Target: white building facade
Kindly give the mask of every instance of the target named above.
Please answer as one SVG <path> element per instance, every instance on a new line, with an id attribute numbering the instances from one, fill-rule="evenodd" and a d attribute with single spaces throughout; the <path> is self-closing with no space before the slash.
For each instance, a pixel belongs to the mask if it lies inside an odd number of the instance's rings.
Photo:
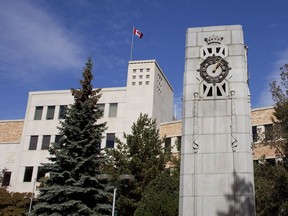
<path id="1" fill-rule="evenodd" d="M 0 174 L 2 178 L 3 176 L 2 182 L 0 182 L 0 186 L 4 186 L 5 187 L 10 185 L 11 176 L 17 172 L 18 168 L 16 163 L 16 159 L 19 158 L 20 152 L 19 150 L 21 145 L 20 143 L 21 141 L 21 136 L 23 129 L 23 120 L 3 120 L 1 121 L 0 122 Z"/>
<path id="2" fill-rule="evenodd" d="M 101 91 L 102 95 L 97 105 L 103 110 L 103 117 L 100 121 L 107 122 L 107 129 L 103 135 L 103 139 L 101 145 L 102 148 L 106 147 L 111 148 L 115 147 L 114 142 L 115 137 L 123 138 L 123 132 L 130 133 L 132 124 L 137 120 L 141 113 L 147 113 L 149 117 L 156 119 L 157 124 L 173 120 L 173 90 L 169 82 L 161 69 L 155 60 L 147 60 L 143 61 L 130 61 L 128 65 L 127 86 L 114 88 L 103 88 Z M 30 192 L 35 190 L 35 182 L 44 175 L 41 169 L 41 163 L 48 162 L 47 158 L 49 157 L 48 148 L 51 142 L 57 142 L 60 137 L 58 127 L 60 121 L 63 121 L 63 114 L 67 106 L 73 103 L 73 98 L 69 90 L 63 90 L 59 91 L 48 91 L 30 92 L 28 100 L 21 140 L 19 147 L 19 152 L 15 162 L 16 169 L 11 173 L 10 190 L 20 192 Z"/>

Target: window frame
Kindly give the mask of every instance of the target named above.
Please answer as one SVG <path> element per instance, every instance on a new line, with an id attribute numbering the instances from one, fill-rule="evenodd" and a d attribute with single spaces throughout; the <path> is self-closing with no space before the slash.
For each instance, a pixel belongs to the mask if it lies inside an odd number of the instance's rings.
<path id="1" fill-rule="evenodd" d="M 253 142 L 257 142 L 258 141 L 258 137 L 257 126 L 252 126 L 252 140 Z"/>
<path id="2" fill-rule="evenodd" d="M 179 151 L 180 153 L 181 149 L 182 136 L 177 136 L 176 141 L 176 147 L 177 151 Z"/>
<path id="3" fill-rule="evenodd" d="M 66 113 L 68 106 L 66 105 L 61 105 L 60 104 L 59 109 L 58 119 L 65 119 Z"/>
<path id="4" fill-rule="evenodd" d="M 107 133 L 106 136 L 106 148 L 114 148 L 115 146 L 115 133 Z"/>
<path id="5" fill-rule="evenodd" d="M 172 150 L 172 138 L 170 137 L 165 137 L 164 140 L 164 152 L 171 152 Z"/>
<path id="6" fill-rule="evenodd" d="M 38 135 L 31 135 L 30 138 L 29 146 L 28 150 L 37 150 L 38 141 L 39 137 Z"/>
<path id="7" fill-rule="evenodd" d="M 23 182 L 31 182 L 32 180 L 33 172 L 33 168 L 35 167 L 31 166 L 26 166 L 25 169 L 23 178 Z"/>
<path id="8" fill-rule="evenodd" d="M 48 150 L 51 142 L 51 135 L 43 135 L 42 140 L 41 150 Z"/>
<path id="9" fill-rule="evenodd" d="M 46 120 L 53 120 L 54 119 L 55 111 L 55 106 L 49 106 L 47 107 Z"/>
<path id="10" fill-rule="evenodd" d="M 34 120 L 42 120 L 43 110 L 43 106 L 36 106 L 35 109 L 34 116 Z"/>
<path id="11" fill-rule="evenodd" d="M 37 174 L 36 181 L 39 182 L 41 178 L 45 177 L 46 173 L 45 168 L 44 170 L 44 166 L 38 166 Z"/>
<path id="12" fill-rule="evenodd" d="M 264 137 L 265 141 L 272 141 L 274 139 L 273 128 L 273 124 L 265 124 L 264 127 L 264 135 L 265 135 Z"/>
<path id="13" fill-rule="evenodd" d="M 105 107 L 105 103 L 99 103 L 97 104 L 96 105 L 97 109 L 102 111 L 102 116 L 100 117 L 104 117 Z"/>
<path id="14" fill-rule="evenodd" d="M 118 103 L 110 103 L 109 106 L 109 113 L 108 117 L 117 117 L 118 109 Z"/>
<path id="15" fill-rule="evenodd" d="M 56 136 L 55 134 L 54 145 L 55 148 L 60 148 L 60 140 L 62 139 L 63 135 L 57 134 Z"/>
<path id="16" fill-rule="evenodd" d="M 12 172 L 9 171 L 5 171 L 3 174 L 2 184 L 1 185 L 2 187 L 6 187 L 10 186 L 10 184 Z"/>

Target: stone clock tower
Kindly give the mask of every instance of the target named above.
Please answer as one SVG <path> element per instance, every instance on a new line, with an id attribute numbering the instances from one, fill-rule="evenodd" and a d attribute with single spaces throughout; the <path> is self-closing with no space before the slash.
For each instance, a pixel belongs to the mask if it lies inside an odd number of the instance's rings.
<path id="1" fill-rule="evenodd" d="M 248 85 L 247 58 L 247 48 L 244 44 L 242 27 L 238 25 L 222 26 L 191 28 L 187 29 L 186 42 L 183 107 L 181 163 L 179 216 L 186 216 L 251 216 L 255 215 L 254 185 L 253 172 L 253 162 L 251 146 L 252 141 L 250 119 L 250 95 Z"/>

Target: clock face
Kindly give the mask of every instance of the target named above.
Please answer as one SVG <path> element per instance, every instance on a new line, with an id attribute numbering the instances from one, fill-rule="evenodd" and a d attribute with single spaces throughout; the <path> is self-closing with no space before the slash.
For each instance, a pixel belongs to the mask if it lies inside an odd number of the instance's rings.
<path id="1" fill-rule="evenodd" d="M 206 82 L 211 83 L 219 83 L 221 82 L 227 77 L 229 70 L 228 62 L 221 57 L 219 56 L 217 56 L 213 55 L 215 56 L 210 56 L 205 59 L 200 65 L 200 69 L 198 70 L 200 73 L 200 75 Z"/>

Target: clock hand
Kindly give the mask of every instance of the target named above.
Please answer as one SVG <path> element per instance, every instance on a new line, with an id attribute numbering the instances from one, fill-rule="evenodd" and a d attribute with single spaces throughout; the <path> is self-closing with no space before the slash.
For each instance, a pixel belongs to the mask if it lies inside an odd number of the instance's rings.
<path id="1" fill-rule="evenodd" d="M 220 64 L 221 60 L 219 61 L 218 61 L 212 71 L 212 73 L 215 73 L 218 68 Z"/>

